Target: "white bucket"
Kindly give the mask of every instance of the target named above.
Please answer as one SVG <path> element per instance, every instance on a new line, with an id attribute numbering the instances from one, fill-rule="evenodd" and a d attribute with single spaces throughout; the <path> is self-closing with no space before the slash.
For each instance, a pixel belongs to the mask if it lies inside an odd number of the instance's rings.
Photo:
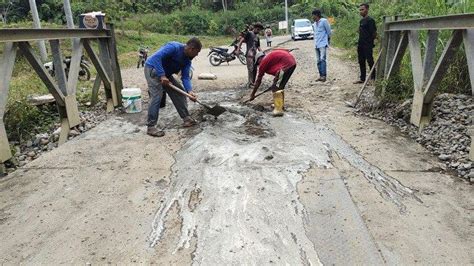
<path id="1" fill-rule="evenodd" d="M 142 111 L 141 89 L 139 88 L 126 88 L 121 90 L 122 98 L 122 104 L 124 109 L 126 113 L 138 113 Z"/>

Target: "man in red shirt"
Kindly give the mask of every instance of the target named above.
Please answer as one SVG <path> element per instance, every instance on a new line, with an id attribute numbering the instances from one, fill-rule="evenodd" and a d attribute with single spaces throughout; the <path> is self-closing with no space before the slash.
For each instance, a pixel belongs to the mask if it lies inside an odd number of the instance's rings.
<path id="1" fill-rule="evenodd" d="M 258 76 L 249 100 L 255 99 L 255 94 L 260 86 L 265 73 L 275 76 L 271 88 L 273 92 L 274 104 L 273 116 L 283 116 L 284 96 L 284 89 L 296 67 L 296 61 L 293 55 L 288 50 L 282 49 L 275 49 L 267 55 L 263 53 L 258 53 L 255 58 L 255 70 L 259 64 L 258 72 Z M 256 69 L 253 73 L 256 74 Z"/>

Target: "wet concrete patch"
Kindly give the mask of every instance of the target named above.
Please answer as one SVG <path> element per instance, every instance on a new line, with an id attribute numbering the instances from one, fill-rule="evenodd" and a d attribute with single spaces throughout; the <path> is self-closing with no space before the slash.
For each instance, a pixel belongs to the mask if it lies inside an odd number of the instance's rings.
<path id="1" fill-rule="evenodd" d="M 269 124 L 265 122 L 261 115 L 255 114 L 253 115 L 249 115 L 243 125 L 244 132 L 249 135 L 251 136 L 266 137 L 271 137 L 275 136 L 275 133 L 271 128 Z"/>
<path id="2" fill-rule="evenodd" d="M 214 121 L 213 127 L 204 127 L 202 132 L 189 140 L 176 156 L 176 161 L 170 189 L 166 194 L 164 201 L 154 220 L 150 243 L 152 247 L 160 242 L 166 215 L 175 200 L 180 202 L 183 227 L 177 247 L 186 248 L 189 242 L 189 236 L 196 234 L 199 239 L 193 261 L 206 264 L 268 262 L 283 263 L 306 263 L 319 264 L 319 258 L 310 240 L 305 236 L 304 221 L 304 206 L 299 202 L 296 185 L 311 161 L 321 166 L 326 164 L 329 159 L 323 146 L 316 145 L 317 141 L 313 141 L 313 145 L 309 145 L 300 134 L 309 134 L 310 127 L 295 135 L 291 130 L 275 130 L 275 136 L 263 137 L 242 131 L 248 121 L 245 116 L 230 112 L 221 119 Z M 201 201 L 191 209 L 188 203 L 192 196 L 191 187 L 200 188 Z M 275 118 L 263 117 L 264 123 L 273 128 Z M 293 118 L 282 118 L 291 124 Z M 270 154 L 274 158 L 269 160 Z"/>
<path id="3" fill-rule="evenodd" d="M 301 201 L 297 186 L 302 179 L 305 172 L 312 166 L 323 169 L 333 168 L 332 156 L 334 151 L 363 173 L 379 192 L 383 198 L 394 203 L 403 212 L 407 211 L 403 201 L 416 198 L 413 191 L 370 164 L 339 136 L 325 125 L 317 124 L 296 114 L 286 112 L 284 117 L 274 118 L 269 115 L 229 101 L 222 101 L 221 105 L 229 110 L 217 119 L 212 119 L 203 114 L 201 118 L 200 131 L 196 131 L 177 154 L 169 189 L 164 196 L 152 224 L 152 231 L 149 237 L 150 246 L 155 247 L 161 244 L 168 213 L 174 204 L 179 204 L 179 216 L 182 221 L 181 235 L 175 249 L 188 249 L 193 238 L 198 238 L 192 261 L 201 264 L 260 264 L 272 262 L 283 264 L 320 264 L 320 258 L 313 242 L 308 238 L 306 225 L 310 216 Z M 355 207 L 346 191 L 346 195 L 340 204 L 350 206 L 352 214 L 356 215 Z M 359 216 L 352 225 L 364 229 L 364 239 L 371 239 Z M 372 246 L 373 258 L 378 258 L 377 250 Z M 338 186 L 338 190 L 346 187 Z"/>

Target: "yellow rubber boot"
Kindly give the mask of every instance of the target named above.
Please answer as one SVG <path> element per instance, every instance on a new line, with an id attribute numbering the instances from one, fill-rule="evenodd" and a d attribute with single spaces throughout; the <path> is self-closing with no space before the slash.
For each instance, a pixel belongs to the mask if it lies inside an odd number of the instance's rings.
<path id="1" fill-rule="evenodd" d="M 286 111 L 285 104 L 285 95 L 284 90 L 282 90 L 283 104 L 283 108 L 282 106 L 283 111 Z"/>
<path id="2" fill-rule="evenodd" d="M 274 116 L 283 116 L 284 112 L 283 111 L 284 101 L 283 90 L 280 90 L 273 93 L 274 103 L 273 117 Z"/>

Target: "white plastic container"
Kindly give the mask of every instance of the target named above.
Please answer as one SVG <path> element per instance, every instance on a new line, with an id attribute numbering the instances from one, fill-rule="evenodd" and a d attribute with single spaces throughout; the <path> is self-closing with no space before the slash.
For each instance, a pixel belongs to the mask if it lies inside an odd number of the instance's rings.
<path id="1" fill-rule="evenodd" d="M 141 90 L 140 88 L 126 88 L 121 90 L 122 98 L 122 104 L 125 112 L 128 113 L 138 113 L 142 111 L 142 107 Z"/>

